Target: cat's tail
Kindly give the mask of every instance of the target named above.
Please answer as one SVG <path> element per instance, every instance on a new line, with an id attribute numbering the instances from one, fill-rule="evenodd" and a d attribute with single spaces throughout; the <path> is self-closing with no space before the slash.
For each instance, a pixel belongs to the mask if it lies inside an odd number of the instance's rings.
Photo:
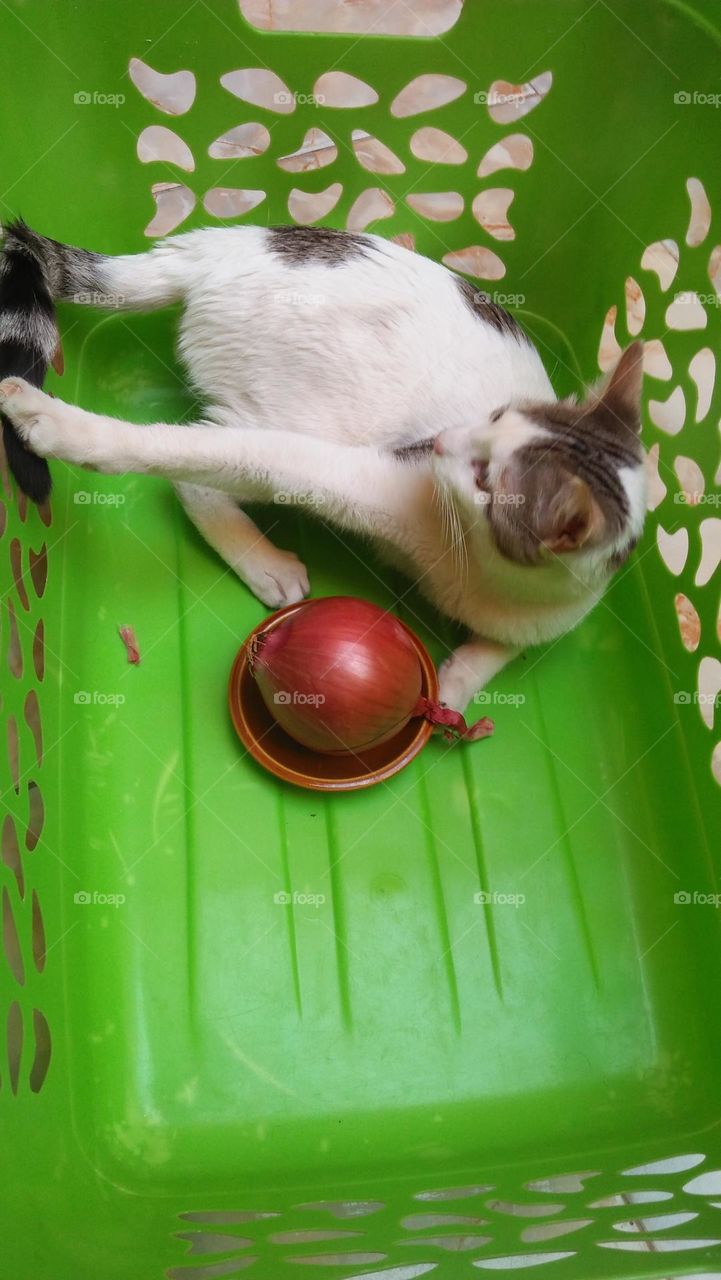
<path id="1" fill-rule="evenodd" d="M 0 263 L 0 377 L 20 375 L 34 385 L 41 386 L 48 368 L 58 348 L 58 336 L 52 295 L 43 265 L 36 254 L 27 247 L 26 235 L 32 235 L 21 221 L 7 228 L 5 245 Z M 8 465 L 21 490 L 37 503 L 43 503 L 51 493 L 51 479 L 47 462 L 31 453 L 17 434 L 13 425 L 5 415 L 0 415 Z"/>
<path id="2" fill-rule="evenodd" d="M 0 377 L 18 375 L 41 387 L 50 363 L 57 360 L 60 346 L 53 300 L 64 300 L 106 308 L 144 310 L 163 306 L 182 297 L 183 289 L 177 273 L 178 257 L 165 243 L 144 254 L 114 258 L 59 243 L 31 230 L 21 219 L 5 226 L 0 270 Z M 21 490 L 39 504 L 48 498 L 52 484 L 47 462 L 30 453 L 6 417 L 1 416 L 3 436 L 9 467 Z"/>

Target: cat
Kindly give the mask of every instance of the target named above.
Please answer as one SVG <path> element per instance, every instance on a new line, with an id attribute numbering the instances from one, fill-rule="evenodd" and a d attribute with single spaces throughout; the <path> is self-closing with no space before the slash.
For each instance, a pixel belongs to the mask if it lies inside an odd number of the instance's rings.
<path id="1" fill-rule="evenodd" d="M 6 229 L 5 251 L 42 274 L 49 297 L 141 311 L 183 302 L 178 351 L 207 408 L 194 425 L 136 425 L 90 413 L 45 394 L 20 376 L 0 382 L 0 408 L 26 448 L 41 458 L 55 458 L 110 473 L 142 472 L 170 478 L 196 527 L 263 603 L 273 608 L 302 599 L 310 591 L 306 569 L 293 553 L 275 548 L 238 504 L 277 499 L 300 503 L 339 530 L 367 535 L 384 557 L 405 570 L 435 606 L 471 633 L 440 668 L 440 699 L 458 711 L 523 647 L 554 639 L 576 625 L 597 601 L 640 537 L 646 506 L 640 423 L 643 346 L 638 340 L 625 350 L 608 379 L 581 402 L 557 399 L 537 349 L 514 319 L 466 280 L 427 258 L 377 236 L 324 228 L 243 226 L 194 231 L 158 242 L 148 253 L 113 258 L 58 244 L 16 222 Z M 49 325 L 35 327 L 30 311 L 20 329 L 48 363 L 57 337 Z"/>

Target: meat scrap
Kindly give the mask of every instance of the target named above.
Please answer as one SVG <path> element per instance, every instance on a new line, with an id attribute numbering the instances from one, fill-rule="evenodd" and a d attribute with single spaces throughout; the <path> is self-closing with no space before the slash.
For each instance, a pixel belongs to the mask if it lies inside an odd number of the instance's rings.
<path id="1" fill-rule="evenodd" d="M 127 651 L 128 663 L 135 665 L 139 665 L 140 661 L 140 654 L 135 633 L 133 628 L 129 626 L 119 626 L 118 631 Z"/>

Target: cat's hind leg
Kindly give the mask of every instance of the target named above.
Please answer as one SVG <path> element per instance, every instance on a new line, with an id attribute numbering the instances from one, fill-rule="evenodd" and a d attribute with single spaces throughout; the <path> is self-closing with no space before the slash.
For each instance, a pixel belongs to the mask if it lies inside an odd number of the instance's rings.
<path id="1" fill-rule="evenodd" d="M 250 517 L 238 506 L 234 498 L 218 490 L 192 483 L 180 482 L 174 487 L 189 517 L 206 540 L 264 604 L 274 609 L 302 600 L 310 590 L 306 568 L 294 553 L 277 548 L 257 527 Z"/>

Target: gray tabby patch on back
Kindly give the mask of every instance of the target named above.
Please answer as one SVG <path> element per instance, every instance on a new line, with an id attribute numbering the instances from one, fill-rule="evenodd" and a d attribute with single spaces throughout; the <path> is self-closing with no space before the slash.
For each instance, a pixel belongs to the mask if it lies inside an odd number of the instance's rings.
<path id="1" fill-rule="evenodd" d="M 268 247 L 290 264 L 300 264 L 311 262 L 334 266 L 365 255 L 374 246 L 370 240 L 362 235 L 328 227 L 306 227 L 298 225 L 282 225 L 268 228 Z"/>
<path id="2" fill-rule="evenodd" d="M 466 279 L 456 276 L 457 285 L 462 296 L 469 308 L 481 321 L 490 325 L 501 334 L 513 337 L 520 342 L 530 343 L 530 339 L 515 319 L 484 292 L 476 288 Z"/>

